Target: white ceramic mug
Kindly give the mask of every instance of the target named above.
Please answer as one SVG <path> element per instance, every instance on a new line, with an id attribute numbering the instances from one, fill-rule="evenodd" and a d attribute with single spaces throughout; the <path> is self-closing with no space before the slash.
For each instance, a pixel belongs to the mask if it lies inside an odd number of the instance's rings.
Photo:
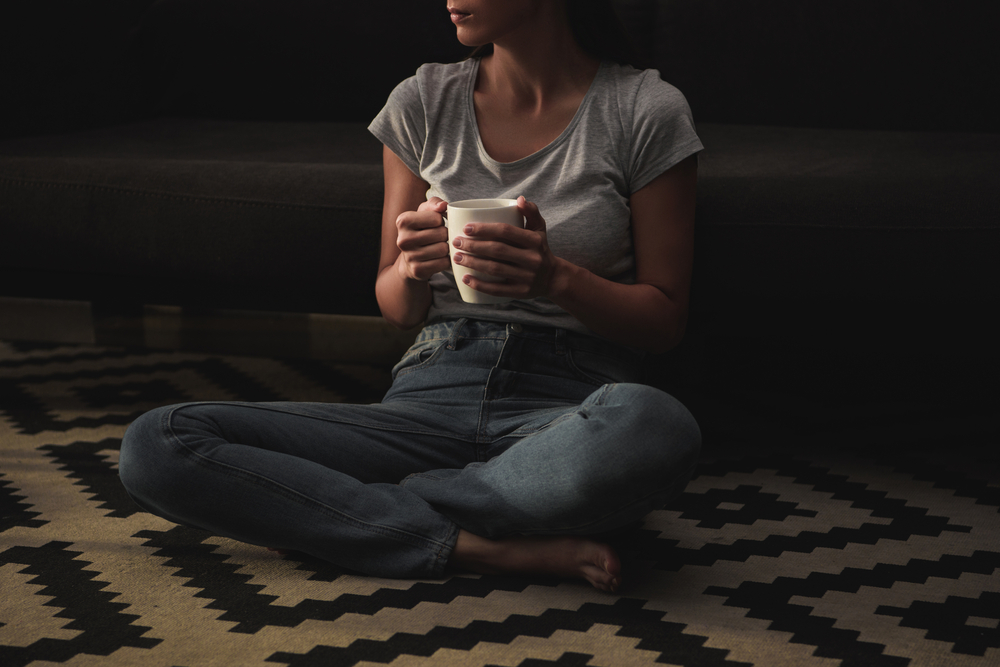
<path id="1" fill-rule="evenodd" d="M 456 237 L 464 237 L 463 230 L 466 224 L 474 222 L 487 223 L 503 223 L 523 227 L 524 219 L 518 211 L 516 199 L 474 199 L 447 203 L 448 207 L 444 216 L 449 232 L 449 245 L 453 271 L 461 298 L 467 303 L 482 304 L 495 304 L 509 302 L 511 298 L 488 295 L 474 290 L 463 282 L 463 277 L 467 274 L 487 282 L 502 282 L 500 278 L 453 263 L 456 251 L 469 255 L 467 251 L 456 249 L 453 242 Z"/>

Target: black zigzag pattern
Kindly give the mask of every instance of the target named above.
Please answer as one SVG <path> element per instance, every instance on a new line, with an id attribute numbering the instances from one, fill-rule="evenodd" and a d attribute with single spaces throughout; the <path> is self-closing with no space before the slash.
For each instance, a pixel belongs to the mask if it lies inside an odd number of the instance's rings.
<path id="1" fill-rule="evenodd" d="M 869 510 L 872 518 L 889 519 L 888 523 L 865 522 L 858 529 L 838 526 L 823 532 L 803 531 L 796 535 L 768 535 L 759 540 L 741 539 L 731 544 L 708 543 L 698 549 L 682 548 L 668 542 L 651 546 L 654 553 L 658 553 L 656 568 L 676 570 L 688 565 L 710 566 L 719 560 L 743 562 L 753 556 L 779 557 L 785 553 L 810 553 L 819 548 L 842 549 L 851 544 L 875 545 L 881 540 L 906 541 L 915 536 L 939 537 L 946 532 L 969 532 L 971 527 L 952 523 L 948 517 L 931 515 L 927 508 L 916 507 L 904 498 L 890 498 L 887 492 L 868 488 L 866 484 L 849 481 L 847 477 L 803 461 L 785 457 L 772 457 L 767 459 L 746 459 L 706 465 L 698 473 L 699 477 L 724 477 L 730 472 L 754 473 L 758 470 L 771 470 L 815 491 L 831 494 L 834 499 L 849 502 L 854 509 Z M 699 494 L 687 490 L 666 508 L 682 515 L 697 518 L 705 524 L 704 516 L 712 516 L 710 527 L 722 527 L 732 511 L 724 508 L 709 512 L 713 501 L 720 504 L 722 498 L 733 497 L 726 492 Z M 787 516 L 806 514 L 797 510 L 788 512 Z"/>
<path id="2" fill-rule="evenodd" d="M 982 476 L 972 477 L 966 473 L 955 471 L 937 463 L 929 462 L 926 458 L 914 455 L 912 449 L 907 449 L 902 452 L 895 450 L 887 453 L 877 449 L 870 453 L 876 461 L 898 472 L 911 476 L 914 480 L 932 482 L 935 488 L 951 491 L 957 497 L 975 499 L 977 504 L 998 508 L 1000 515 L 1000 487 L 989 479 L 990 474 L 996 475 L 998 466 L 996 461 L 982 460 L 983 469 L 976 471 Z M 972 448 L 972 452 L 1000 450 L 997 441 L 982 443 L 980 448 Z M 941 448 L 938 444 L 926 446 L 935 452 Z"/>
<path id="3" fill-rule="evenodd" d="M 7 369 L 19 369 L 37 367 L 42 367 L 52 364 L 60 364 L 78 362 L 118 360 L 132 358 L 138 355 L 150 354 L 146 351 L 115 348 L 70 347 L 55 343 L 44 343 L 25 341 L 10 341 L 3 343 L 14 351 L 26 353 L 15 358 L 0 359 L 0 370 Z"/>
<path id="4" fill-rule="evenodd" d="M 45 605 L 62 609 L 55 617 L 72 619 L 64 628 L 81 631 L 79 635 L 71 639 L 40 639 L 28 646 L 0 646 L 0 663 L 8 667 L 18 667 L 39 660 L 63 662 L 80 654 L 106 656 L 123 647 L 153 648 L 162 640 L 143 636 L 150 628 L 134 624 L 138 616 L 122 613 L 126 604 L 112 602 L 118 594 L 102 591 L 109 584 L 95 580 L 99 573 L 85 568 L 91 563 L 78 558 L 83 552 L 71 551 L 69 542 L 51 542 L 39 548 L 14 547 L 0 553 L 0 564 L 22 564 L 28 566 L 21 571 L 34 576 L 30 583 L 44 585 L 37 595 L 52 597 Z"/>
<path id="5" fill-rule="evenodd" d="M 439 583 L 417 583 L 406 589 L 385 588 L 369 595 L 343 595 L 332 601 L 305 600 L 293 607 L 270 606 L 275 597 L 261 593 L 263 586 L 248 583 L 249 575 L 238 574 L 239 565 L 227 562 L 227 555 L 214 553 L 218 547 L 200 542 L 207 536 L 199 531 L 176 526 L 164 533 L 145 531 L 136 536 L 146 539 L 145 545 L 157 548 L 155 555 L 168 557 L 165 566 L 179 568 L 174 576 L 188 579 L 186 586 L 202 589 L 196 597 L 211 599 L 208 608 L 227 610 L 219 619 L 236 623 L 231 632 L 254 633 L 266 626 L 294 627 L 306 620 L 333 621 L 346 614 L 373 615 L 386 608 L 411 609 L 424 602 L 449 603 L 461 597 L 483 598 L 497 591 L 522 592 L 530 586 L 546 585 L 543 579 L 511 577 L 455 577 Z M 269 660 L 294 665 L 353 665 L 360 661 L 390 661 L 402 655 L 430 655 L 440 649 L 469 650 L 480 642 L 509 643 L 520 636 L 547 637 L 560 630 L 585 632 L 597 622 L 621 627 L 618 635 L 641 639 L 638 648 L 669 654 L 673 662 L 681 655 L 689 655 L 689 662 L 679 664 L 733 666 L 745 664 L 726 661 L 725 652 L 702 646 L 706 638 L 683 633 L 686 625 L 664 622 L 664 612 L 643 609 L 644 600 L 623 599 L 613 604 L 588 606 L 585 613 L 550 610 L 539 616 L 514 615 L 501 622 L 476 621 L 464 628 L 437 628 L 429 634 L 417 636 L 401 633 L 384 642 L 361 640 L 344 649 L 320 645 L 307 655 L 274 655 Z"/>
<path id="6" fill-rule="evenodd" d="M 6 380 L 0 387 L 0 393 L 11 397 L 3 410 L 22 433 L 32 435 L 48 431 L 63 432 L 76 428 L 95 428 L 105 425 L 128 425 L 146 410 L 138 410 L 124 414 L 110 414 L 97 417 L 81 417 L 65 420 L 59 419 L 38 399 L 23 390 L 21 386 L 37 382 L 70 382 L 82 380 L 108 380 L 118 377 L 153 374 L 159 372 L 168 373 L 187 370 L 196 372 L 223 389 L 237 400 L 252 401 L 272 401 L 283 400 L 281 396 L 251 376 L 218 359 L 207 359 L 198 361 L 163 362 L 97 370 L 55 373 L 48 375 L 26 375 L 13 380 Z M 157 398 L 166 398 L 173 392 L 167 403 L 194 399 L 163 382 L 138 384 L 126 383 L 123 389 L 115 389 L 121 397 L 127 397 L 126 404 L 136 402 L 143 395 L 135 394 L 128 396 L 126 392 L 153 387 L 157 392 Z M 113 387 L 123 387 L 120 384 L 98 386 L 95 402 L 107 398 Z M 91 394 L 91 388 L 78 388 L 76 392 L 86 397 Z"/>
<path id="7" fill-rule="evenodd" d="M 140 404 L 165 404 L 182 401 L 185 397 L 176 387 L 163 380 L 150 380 L 140 382 L 136 381 L 73 387 L 73 391 L 86 406 L 96 409 L 105 409 L 110 407 Z"/>
<path id="8" fill-rule="evenodd" d="M 554 661 L 530 658 L 525 660 L 518 664 L 518 667 L 586 667 L 594 657 L 592 655 L 573 652 L 567 652 Z M 485 667 L 502 667 L 498 665 L 488 665 Z"/>
<path id="9" fill-rule="evenodd" d="M 794 503 L 779 500 L 778 494 L 764 493 L 760 486 L 741 485 L 734 489 L 711 489 L 702 494 L 685 494 L 681 518 L 699 520 L 698 527 L 711 528 L 721 528 L 730 523 L 735 524 L 750 525 L 759 520 L 783 521 L 791 516 L 815 517 L 816 511 L 798 509 Z"/>
<path id="10" fill-rule="evenodd" d="M 726 597 L 725 605 L 748 609 L 748 616 L 772 621 L 772 629 L 793 633 L 793 641 L 817 646 L 817 656 L 840 659 L 843 667 L 877 666 L 896 667 L 910 663 L 907 659 L 883 654 L 884 646 L 858 641 L 859 632 L 834 628 L 836 619 L 813 616 L 808 606 L 790 603 L 792 598 L 821 598 L 830 591 L 857 593 L 862 586 L 887 589 L 900 582 L 924 584 L 930 578 L 956 579 L 966 573 L 992 575 L 1000 566 L 1000 552 L 978 552 L 969 557 L 945 556 L 937 561 L 915 559 L 904 565 L 879 564 L 869 570 L 846 568 L 838 574 L 814 573 L 803 579 L 780 577 L 772 583 L 745 582 L 736 588 L 708 587 L 706 594 Z M 949 633 L 946 628 L 955 626 L 944 617 L 928 618 L 931 611 L 948 613 L 949 605 L 920 604 L 914 613 L 881 606 L 879 613 L 917 619 L 924 624 L 941 624 L 937 638 L 957 644 L 953 652 L 971 653 L 962 649 L 969 641 L 959 632 Z M 996 610 L 991 615 L 1000 618 Z"/>
<path id="11" fill-rule="evenodd" d="M 663 621 L 664 612 L 643 609 L 645 600 L 620 599 L 613 604 L 605 605 L 588 603 L 576 611 L 550 609 L 538 616 L 511 615 L 501 622 L 474 621 L 462 628 L 438 627 L 423 635 L 400 633 L 383 642 L 361 639 L 346 647 L 317 646 L 305 654 L 276 653 L 267 660 L 297 667 L 327 665 L 333 667 L 349 667 L 365 661 L 389 664 L 402 655 L 428 657 L 442 649 L 469 651 L 481 643 L 508 644 L 520 637 L 548 638 L 560 630 L 584 633 L 596 624 L 620 626 L 617 635 L 641 639 L 636 648 L 660 652 L 662 661 L 669 654 L 669 664 L 705 667 L 751 667 L 746 663 L 726 660 L 727 651 L 704 647 L 705 638 L 683 633 L 686 625 Z"/>
<path id="12" fill-rule="evenodd" d="M 9 480 L 4 479 L 4 475 L 0 473 L 0 533 L 5 531 L 15 526 L 21 526 L 35 528 L 45 525 L 47 521 L 35 518 L 41 514 L 30 510 L 32 504 L 25 502 L 27 496 L 21 495 Z"/>
<path id="13" fill-rule="evenodd" d="M 1000 592 L 983 592 L 978 598 L 950 596 L 942 603 L 920 600 L 916 600 L 908 607 L 879 606 L 875 613 L 901 617 L 901 625 L 927 631 L 926 639 L 953 643 L 953 652 L 973 656 L 984 656 L 989 648 L 1000 648 Z"/>
<path id="14" fill-rule="evenodd" d="M 140 511 L 127 494 L 118 477 L 117 468 L 100 452 L 120 450 L 121 438 L 109 438 L 94 442 L 79 441 L 66 445 L 45 445 L 39 449 L 44 451 L 58 463 L 58 469 L 67 472 L 69 478 L 77 481 L 91 498 L 99 502 L 98 508 L 110 510 L 107 516 L 126 518 Z"/>
<path id="15" fill-rule="evenodd" d="M 438 583 L 417 583 L 405 590 L 386 588 L 369 595 L 344 594 L 333 601 L 306 600 L 293 607 L 271 607 L 270 603 L 275 597 L 261 593 L 262 586 L 247 583 L 250 577 L 236 573 L 240 565 L 227 562 L 227 555 L 215 553 L 218 547 L 202 542 L 210 536 L 198 530 L 177 526 L 164 532 L 142 531 L 135 536 L 146 540 L 144 546 L 156 548 L 154 555 L 168 558 L 165 566 L 178 568 L 174 576 L 189 580 L 184 585 L 202 590 L 197 596 L 213 600 L 207 608 L 227 610 L 220 620 L 236 623 L 231 631 L 252 634 L 267 626 L 292 627 L 308 619 L 333 621 L 346 614 L 373 615 L 386 608 L 412 609 L 422 602 L 449 603 L 460 597 L 484 597 L 498 590 L 520 592 L 538 581 L 515 578 L 473 578 L 457 577 Z M 299 568 L 316 572 L 322 581 L 334 581 L 345 573 L 334 566 L 314 560 L 299 561 Z"/>

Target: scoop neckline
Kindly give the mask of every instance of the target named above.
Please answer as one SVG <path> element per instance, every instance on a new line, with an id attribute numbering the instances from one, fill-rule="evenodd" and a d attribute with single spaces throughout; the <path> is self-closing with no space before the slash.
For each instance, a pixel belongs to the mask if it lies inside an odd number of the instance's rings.
<path id="1" fill-rule="evenodd" d="M 584 111 L 594 94 L 598 81 L 606 68 L 607 63 L 602 61 L 588 89 L 571 120 L 559 135 L 548 144 L 537 151 L 512 162 L 502 162 L 495 159 L 488 153 L 482 141 L 474 104 L 474 90 L 481 59 L 475 58 L 468 77 L 466 97 L 467 103 L 467 110 L 479 152 L 490 164 L 503 168 L 517 167 L 529 162 L 534 161 L 556 149 L 559 145 L 565 142 L 579 123 Z"/>

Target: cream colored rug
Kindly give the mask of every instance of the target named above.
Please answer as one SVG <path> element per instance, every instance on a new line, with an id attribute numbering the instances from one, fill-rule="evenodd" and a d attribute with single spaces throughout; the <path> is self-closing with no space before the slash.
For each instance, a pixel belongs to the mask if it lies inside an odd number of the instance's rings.
<path id="1" fill-rule="evenodd" d="M 386 368 L 89 347 L 0 345 L 0 665 L 386 665 L 618 666 L 641 665 L 726 666 L 923 666 L 1000 664 L 1000 443 L 973 429 L 831 433 L 766 447 L 714 442 L 689 488 L 677 501 L 619 539 L 628 581 L 619 597 L 599 593 L 582 584 L 536 579 L 457 575 L 442 581 L 397 581 L 358 576 L 325 564 L 277 554 L 171 524 L 137 510 L 117 482 L 116 463 L 120 437 L 134 416 L 156 405 L 196 399 L 375 401 L 387 385 Z"/>

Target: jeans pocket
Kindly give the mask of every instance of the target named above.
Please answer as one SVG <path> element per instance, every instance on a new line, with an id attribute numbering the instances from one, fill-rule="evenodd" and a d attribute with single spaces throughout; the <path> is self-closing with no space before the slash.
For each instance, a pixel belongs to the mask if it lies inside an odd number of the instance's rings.
<path id="1" fill-rule="evenodd" d="M 398 377 L 431 365 L 437 358 L 447 343 L 447 339 L 435 338 L 414 343 L 392 369 L 391 376 L 394 381 Z"/>

